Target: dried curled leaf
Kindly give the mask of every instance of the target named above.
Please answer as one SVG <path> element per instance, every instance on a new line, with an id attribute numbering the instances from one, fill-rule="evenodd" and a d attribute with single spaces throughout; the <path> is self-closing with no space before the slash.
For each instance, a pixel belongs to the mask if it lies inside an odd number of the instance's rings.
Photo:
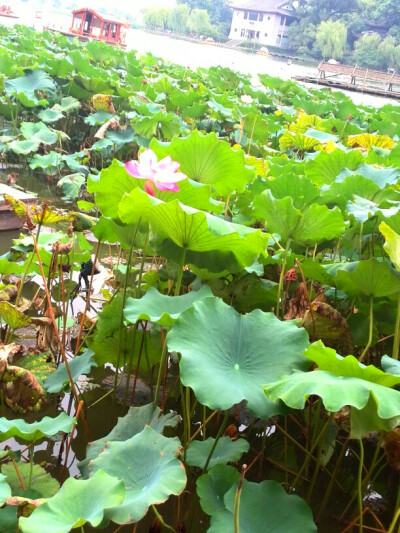
<path id="1" fill-rule="evenodd" d="M 400 473 L 400 428 L 395 428 L 395 429 L 387 433 L 384 437 L 382 445 L 387 457 L 387 461 L 390 467 L 398 473 Z"/>
<path id="2" fill-rule="evenodd" d="M 103 94 L 94 94 L 91 100 L 91 104 L 95 111 L 104 111 L 115 114 L 115 108 L 114 108 L 112 96 Z"/>
<path id="3" fill-rule="evenodd" d="M 347 143 L 350 147 L 354 148 L 358 148 L 370 150 L 373 146 L 391 150 L 394 147 L 395 143 L 389 136 L 385 135 L 378 135 L 367 133 L 362 134 L 354 135 L 349 135 L 347 139 Z"/>
<path id="4" fill-rule="evenodd" d="M 304 315 L 302 325 L 308 332 L 312 341 L 321 339 L 326 346 L 337 349 L 342 348 L 346 353 L 351 352 L 352 340 L 350 329 L 346 321 L 343 317 L 340 312 L 327 303 L 319 301 L 313 301 L 311 304 L 311 309 L 307 310 Z"/>

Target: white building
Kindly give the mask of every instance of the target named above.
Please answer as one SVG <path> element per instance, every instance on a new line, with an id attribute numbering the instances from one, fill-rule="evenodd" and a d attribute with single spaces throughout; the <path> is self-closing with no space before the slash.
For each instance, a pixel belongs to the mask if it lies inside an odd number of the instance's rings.
<path id="1" fill-rule="evenodd" d="M 264 45 L 283 47 L 287 46 L 288 42 L 287 35 L 287 29 L 290 24 L 296 20 L 295 11 L 289 7 L 287 0 L 252 0 L 242 1 L 238 0 L 230 5 L 233 10 L 233 15 L 231 28 L 229 38 L 235 40 L 253 40 Z"/>

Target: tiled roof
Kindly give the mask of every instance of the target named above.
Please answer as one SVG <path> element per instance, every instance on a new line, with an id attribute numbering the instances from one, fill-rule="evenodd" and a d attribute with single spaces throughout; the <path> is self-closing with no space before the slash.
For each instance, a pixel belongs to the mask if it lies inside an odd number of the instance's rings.
<path id="1" fill-rule="evenodd" d="M 247 10 L 251 10 L 265 12 L 290 12 L 289 10 L 282 8 L 286 4 L 285 0 L 238 0 L 231 2 L 230 7 L 236 9 Z"/>

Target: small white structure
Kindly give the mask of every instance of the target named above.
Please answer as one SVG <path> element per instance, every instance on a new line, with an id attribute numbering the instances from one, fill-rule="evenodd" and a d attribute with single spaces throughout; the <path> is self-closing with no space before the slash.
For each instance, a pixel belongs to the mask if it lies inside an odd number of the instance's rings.
<path id="1" fill-rule="evenodd" d="M 287 34 L 287 29 L 290 24 L 296 20 L 296 16 L 295 12 L 289 5 L 287 0 L 252 0 L 242 1 L 238 0 L 230 5 L 233 10 L 233 15 L 231 28 L 229 38 L 233 40 L 253 40 L 267 46 L 287 47 L 288 43 Z"/>

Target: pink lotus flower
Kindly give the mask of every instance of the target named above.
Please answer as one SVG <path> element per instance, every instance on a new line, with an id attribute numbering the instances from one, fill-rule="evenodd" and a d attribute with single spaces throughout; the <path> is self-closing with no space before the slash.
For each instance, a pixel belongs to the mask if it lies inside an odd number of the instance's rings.
<path id="1" fill-rule="evenodd" d="M 154 185 L 158 190 L 176 192 L 180 191 L 177 182 L 187 178 L 185 174 L 177 172 L 181 164 L 173 161 L 169 155 L 158 162 L 156 154 L 150 149 L 146 149 L 144 152 L 140 153 L 138 161 L 129 161 L 125 163 L 125 167 L 128 173 L 133 177 L 146 180 L 145 185 L 146 192 L 151 196 L 155 196 Z"/>

